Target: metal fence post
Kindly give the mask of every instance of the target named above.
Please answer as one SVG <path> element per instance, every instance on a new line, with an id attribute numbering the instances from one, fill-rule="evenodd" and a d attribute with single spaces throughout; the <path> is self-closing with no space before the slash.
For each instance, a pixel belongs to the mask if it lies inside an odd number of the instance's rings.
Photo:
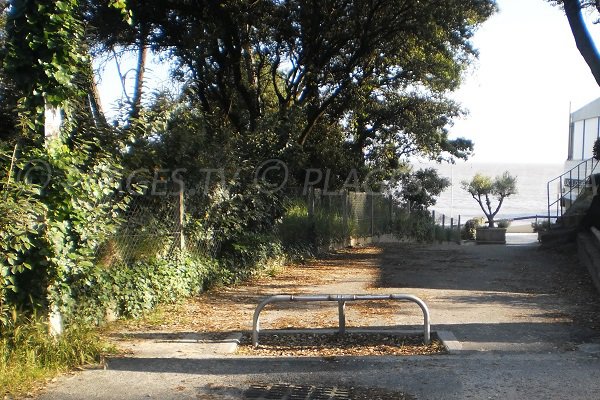
<path id="1" fill-rule="evenodd" d="M 185 209 L 184 196 L 184 192 L 183 188 L 180 188 L 179 195 L 179 211 L 178 215 L 179 217 L 179 228 L 180 244 L 180 248 L 181 252 L 184 252 L 186 247 L 185 238 L 184 226 L 185 222 Z"/>
<path id="2" fill-rule="evenodd" d="M 350 239 L 350 231 L 348 213 L 348 194 L 347 189 L 343 189 L 342 194 L 342 222 L 344 229 L 344 242 L 349 241 Z"/>
<path id="3" fill-rule="evenodd" d="M 370 220 L 371 224 L 370 225 L 371 233 L 371 237 L 374 237 L 374 194 L 372 193 L 369 194 L 371 201 L 370 200 L 371 205 L 370 214 Z"/>
<path id="4" fill-rule="evenodd" d="M 313 245 L 316 247 L 318 246 L 318 239 L 316 233 L 316 222 L 314 217 L 315 207 L 315 189 L 311 185 L 308 192 L 307 203 L 308 219 L 309 223 L 308 228 L 309 232 L 307 232 L 309 238 L 312 238 Z"/>
<path id="5" fill-rule="evenodd" d="M 386 233 L 392 233 L 393 231 L 394 211 L 393 202 L 393 198 L 391 194 L 390 194 L 388 198 L 389 204 L 389 220 L 387 230 L 389 231 Z"/>
<path id="6" fill-rule="evenodd" d="M 434 209 L 431 213 L 433 221 L 432 234 L 432 242 L 435 242 L 436 234 L 436 214 Z"/>

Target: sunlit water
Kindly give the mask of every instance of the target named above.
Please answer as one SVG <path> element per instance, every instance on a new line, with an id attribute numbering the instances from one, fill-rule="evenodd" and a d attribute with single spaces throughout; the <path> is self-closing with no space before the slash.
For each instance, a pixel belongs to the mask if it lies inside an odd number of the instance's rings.
<path id="1" fill-rule="evenodd" d="M 462 163 L 454 165 L 442 164 L 421 164 L 416 168 L 435 167 L 441 175 L 451 180 L 452 185 L 442 193 L 433 209 L 448 216 L 456 218 L 460 215 L 463 222 L 470 218 L 484 216 L 477 203 L 470 194 L 461 188 L 461 182 L 472 178 L 477 172 L 494 177 L 500 175 L 505 171 L 517 177 L 517 184 L 518 194 L 506 198 L 496 219 L 511 218 L 538 215 L 547 215 L 547 182 L 563 173 L 563 164 L 507 164 Z M 532 221 L 524 221 L 519 224 L 527 224 Z M 498 203 L 494 198 L 493 205 Z"/>

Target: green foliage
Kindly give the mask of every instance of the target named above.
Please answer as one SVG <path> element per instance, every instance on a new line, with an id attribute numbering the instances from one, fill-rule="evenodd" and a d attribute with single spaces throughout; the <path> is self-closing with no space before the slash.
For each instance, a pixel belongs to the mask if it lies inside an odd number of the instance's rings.
<path id="1" fill-rule="evenodd" d="M 412 240 L 419 242 L 430 242 L 434 236 L 435 222 L 433 218 L 429 212 L 425 210 L 417 210 L 413 212 L 403 211 L 396 213 L 393 225 L 393 232 L 399 239 Z"/>
<path id="2" fill-rule="evenodd" d="M 358 228 L 355 221 L 350 217 L 345 222 L 340 210 L 336 211 L 323 207 L 316 208 L 312 217 L 311 217 L 305 200 L 296 200 L 288 203 L 280 222 L 277 226 L 278 235 L 286 249 L 305 248 L 308 246 L 321 246 L 344 241 L 357 234 Z"/>
<path id="3" fill-rule="evenodd" d="M 89 328 L 78 325 L 69 326 L 60 337 L 55 338 L 48 335 L 48 326 L 43 319 L 35 315 L 28 317 L 12 309 L 10 315 L 10 319 L 0 332 L 0 396 L 10 398 L 23 396 L 36 383 L 42 383 L 46 379 L 77 366 L 100 363 L 103 355 L 114 352 L 114 348 L 99 337 L 98 333 L 93 331 Z"/>
<path id="4" fill-rule="evenodd" d="M 476 229 L 484 225 L 485 220 L 482 218 L 472 218 L 465 223 L 462 229 L 461 234 L 461 238 L 464 240 L 476 240 Z"/>
<path id="5" fill-rule="evenodd" d="M 220 139 L 225 144 L 219 155 L 227 156 L 230 149 L 239 159 L 256 161 L 258 155 L 270 154 L 266 158 L 280 157 L 294 167 L 291 176 L 299 176 L 301 166 L 331 168 L 335 175 L 343 175 L 350 160 L 359 169 L 365 166 L 386 168 L 400 158 L 418 154 L 437 159 L 469 156 L 473 144 L 465 139 L 448 139 L 447 124 L 464 112 L 447 95 L 460 84 L 462 74 L 474 59 L 476 52 L 470 41 L 474 32 L 497 8 L 492 0 L 443 3 L 433 0 L 422 1 L 399 12 L 396 1 L 342 3 L 336 0 L 321 1 L 311 6 L 297 0 L 285 2 L 264 1 L 251 6 L 242 2 L 228 2 L 217 5 L 203 0 L 195 3 L 154 1 L 129 1 L 126 6 L 133 20 L 133 25 L 123 24 L 123 15 L 108 5 L 91 1 L 83 2 L 92 38 L 100 52 L 109 52 L 113 49 L 137 47 L 144 43 L 153 49 L 169 49 L 171 59 L 178 64 L 173 77 L 186 83 L 186 91 L 178 102 L 191 108 L 204 125 L 192 133 Z M 158 134 L 167 135 L 178 127 L 174 124 Z"/>
<path id="6" fill-rule="evenodd" d="M 188 257 L 181 257 L 171 260 L 156 260 L 149 262 L 120 265 L 103 272 L 104 285 L 108 287 L 112 295 L 105 304 L 109 306 L 114 304 L 118 315 L 129 317 L 138 317 L 162 303 L 173 303 L 190 296 L 200 293 L 220 279 L 217 263 L 211 260 Z M 93 299 L 98 297 L 92 297 L 87 294 L 86 298 Z"/>
<path id="7" fill-rule="evenodd" d="M 447 242 L 456 241 L 460 234 L 456 228 L 453 229 L 449 227 L 444 227 L 435 225 L 433 229 L 434 229 L 434 235 L 435 241 L 441 242 Z"/>
<path id="8" fill-rule="evenodd" d="M 600 161 L 600 138 L 598 139 L 596 139 L 593 146 L 593 158 L 599 161 Z"/>
<path id="9" fill-rule="evenodd" d="M 233 284 L 249 278 L 254 275 L 264 270 L 272 268 L 273 264 L 283 264 L 286 258 L 283 246 L 277 238 L 269 234 L 246 234 L 228 242 L 223 243 L 219 257 L 220 261 L 220 269 L 217 283 L 229 284 Z"/>
<path id="10" fill-rule="evenodd" d="M 507 228 L 511 225 L 511 221 L 510 220 L 502 219 L 503 220 L 499 220 L 497 224 L 499 228 Z"/>
<path id="11" fill-rule="evenodd" d="M 131 25 L 133 23 L 132 18 L 132 12 L 127 7 L 127 1 L 125 0 L 110 0 L 109 5 L 109 6 L 119 10 L 122 16 L 124 21 Z"/>
<path id="12" fill-rule="evenodd" d="M 8 323 L 10 304 L 14 302 L 19 289 L 17 279 L 19 275 L 32 270 L 44 258 L 31 256 L 43 242 L 40 236 L 43 229 L 41 218 L 45 213 L 46 207 L 37 199 L 35 190 L 27 185 L 16 184 L 5 186 L 0 204 L 0 250 L 4 256 L 0 262 L 0 328 Z M 35 291 L 24 291 L 26 295 L 41 295 Z M 30 286 L 39 285 L 40 281 L 36 283 L 30 282 Z"/>
<path id="13" fill-rule="evenodd" d="M 440 177 L 434 168 L 429 168 L 425 169 L 421 169 L 415 172 L 410 171 L 401 175 L 400 181 L 401 185 L 396 191 L 396 197 L 400 198 L 402 202 L 408 205 L 411 209 L 420 210 L 425 210 L 436 204 L 436 198 L 450 185 L 450 181 L 446 178 Z"/>
<path id="14" fill-rule="evenodd" d="M 312 223 L 309 217 L 308 208 L 305 201 L 291 201 L 285 206 L 285 210 L 280 222 L 277 225 L 277 234 L 286 248 L 292 248 L 298 246 L 304 246 L 314 244 L 314 238 L 312 235 Z"/>
<path id="15" fill-rule="evenodd" d="M 516 182 L 516 177 L 511 176 L 506 170 L 503 174 L 493 179 L 491 177 L 477 174 L 469 181 L 465 181 L 461 182 L 462 188 L 468 192 L 479 205 L 488 221 L 489 227 L 494 227 L 494 218 L 499 211 L 503 203 L 504 199 L 517 193 Z M 490 197 L 495 197 L 498 203 L 494 210 Z"/>
<path id="16" fill-rule="evenodd" d="M 7 208 L 0 218 L 3 229 L 0 238 L 0 247 L 7 255 L 0 262 L 2 268 L 0 293 L 5 302 L 9 297 L 14 304 L 25 304 L 33 299 L 31 307 L 52 302 L 68 310 L 73 300 L 70 284 L 75 277 L 84 276 L 94 267 L 94 254 L 99 245 L 107 239 L 119 222 L 120 211 L 127 201 L 115 194 L 120 187 L 120 170 L 113 160 L 89 143 L 73 142 L 71 146 L 58 143 L 51 150 L 31 148 L 25 149 L 19 158 L 2 165 L 3 176 L 12 177 L 11 182 L 5 185 L 3 208 Z M 6 320 L 6 302 L 0 305 L 3 309 L 0 318 L 0 323 Z"/>
<path id="17" fill-rule="evenodd" d="M 531 225 L 533 229 L 534 232 L 544 232 L 550 230 L 553 224 L 548 220 L 544 220 L 540 221 L 532 222 Z"/>
<path id="18" fill-rule="evenodd" d="M 67 109 L 69 102 L 82 95 L 76 79 L 87 59 L 83 46 L 84 42 L 84 29 L 80 17 L 78 0 L 41 0 L 37 1 L 27 0 L 14 0 L 7 21 L 7 50 L 3 66 L 10 78 L 14 82 L 20 97 L 19 101 L 21 117 L 25 130 L 39 142 L 43 139 L 39 134 L 43 129 L 44 108 L 46 104 Z"/>

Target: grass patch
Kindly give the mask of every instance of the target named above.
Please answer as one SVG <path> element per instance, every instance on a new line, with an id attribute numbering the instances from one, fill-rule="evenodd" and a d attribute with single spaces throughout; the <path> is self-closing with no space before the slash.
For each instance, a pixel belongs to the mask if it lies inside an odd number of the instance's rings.
<path id="1" fill-rule="evenodd" d="M 102 340 L 95 329 L 78 326 L 72 326 L 66 329 L 62 335 L 56 338 L 49 335 L 47 322 L 38 317 L 17 317 L 13 312 L 13 320 L 0 331 L 0 398 L 7 396 L 17 396 L 29 393 L 40 387 L 44 382 L 59 374 L 81 366 L 96 365 L 102 362 L 104 355 L 116 352 L 115 347 Z"/>

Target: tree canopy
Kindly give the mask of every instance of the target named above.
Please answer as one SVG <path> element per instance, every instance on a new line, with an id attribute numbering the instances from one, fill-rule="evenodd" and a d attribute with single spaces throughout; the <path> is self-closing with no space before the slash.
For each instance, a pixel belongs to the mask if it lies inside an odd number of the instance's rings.
<path id="1" fill-rule="evenodd" d="M 516 182 L 516 177 L 511 176 L 507 170 L 503 174 L 493 179 L 491 177 L 480 174 L 476 174 L 470 181 L 465 181 L 461 182 L 462 188 L 468 192 L 478 204 L 488 220 L 489 227 L 494 227 L 495 222 L 494 219 L 498 213 L 503 203 L 506 198 L 517 193 Z M 492 197 L 496 198 L 498 202 L 496 206 L 492 206 Z"/>
<path id="2" fill-rule="evenodd" d="M 462 113 L 460 106 L 448 99 L 447 94 L 458 87 L 466 70 L 477 54 L 470 41 L 476 28 L 495 11 L 493 1 L 476 0 L 443 2 L 383 0 L 371 1 L 326 0 L 317 2 L 283 1 L 197 1 L 189 2 L 128 0 L 127 5 L 131 12 L 132 24 L 127 24 L 119 11 L 100 2 L 88 0 L 83 3 L 95 50 L 101 52 L 116 48 L 148 48 L 168 54 L 174 66 L 174 77 L 184 83 L 186 90 L 181 99 L 203 113 L 208 134 L 214 136 L 217 130 L 228 129 L 246 140 L 260 133 L 264 139 L 259 146 L 270 146 L 273 156 L 293 146 L 299 151 L 316 152 L 319 140 L 316 136 L 338 131 L 340 151 L 354 150 L 354 155 L 361 160 L 366 153 L 379 162 L 419 153 L 434 158 L 443 155 L 465 158 L 473 146 L 468 140 L 450 140 L 446 130 L 453 118 Z"/>
<path id="3" fill-rule="evenodd" d="M 305 183 L 308 169 L 328 170 L 326 179 L 313 185 L 339 189 L 354 171 L 362 179 L 375 173 L 383 181 L 389 181 L 415 155 L 435 160 L 467 159 L 474 144 L 466 138 L 449 138 L 448 126 L 465 111 L 449 96 L 459 85 L 478 54 L 470 40 L 478 27 L 497 9 L 493 0 L 370 0 L 274 1 L 78 0 L 51 1 L 11 0 L 6 25 L 6 43 L 2 57 L 3 87 L 15 89 L 3 110 L 36 136 L 45 103 L 68 109 L 72 124 L 67 141 L 88 140 L 113 155 L 129 170 L 185 169 L 188 184 L 203 182 L 202 171 L 219 167 L 242 182 L 229 188 L 247 197 L 255 190 L 252 178 L 255 166 L 269 159 L 281 159 L 289 169 L 290 185 Z M 123 120 L 110 127 L 106 122 L 98 97 L 91 65 L 93 57 L 112 57 L 129 51 L 136 60 L 134 90 L 122 107 Z M 145 93 L 146 53 L 153 52 L 169 62 L 177 93 Z"/>

